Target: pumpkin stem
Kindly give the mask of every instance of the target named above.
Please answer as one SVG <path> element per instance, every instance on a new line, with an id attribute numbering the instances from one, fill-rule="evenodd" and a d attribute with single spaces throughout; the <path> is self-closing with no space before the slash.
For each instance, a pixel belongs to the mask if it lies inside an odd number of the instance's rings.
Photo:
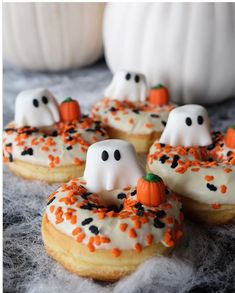
<path id="1" fill-rule="evenodd" d="M 155 182 L 161 182 L 162 181 L 161 177 L 158 176 L 152 173 L 148 173 L 143 177 L 146 181 Z"/>
<path id="2" fill-rule="evenodd" d="M 157 84 L 157 85 L 152 87 L 151 89 L 160 89 L 165 87 L 161 84 Z"/>
<path id="3" fill-rule="evenodd" d="M 74 100 L 70 97 L 67 97 L 62 103 L 70 102 Z"/>

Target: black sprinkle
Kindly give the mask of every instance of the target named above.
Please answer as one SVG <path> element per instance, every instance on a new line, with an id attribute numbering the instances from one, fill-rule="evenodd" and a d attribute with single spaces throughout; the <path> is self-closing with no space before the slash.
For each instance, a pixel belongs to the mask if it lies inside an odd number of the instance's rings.
<path id="1" fill-rule="evenodd" d="M 95 204 L 91 203 L 88 203 L 80 207 L 81 209 L 90 210 L 95 209 L 93 208 L 97 208 L 99 207 Z"/>
<path id="2" fill-rule="evenodd" d="M 94 220 L 91 218 L 86 218 L 85 220 L 80 223 L 83 225 L 83 226 L 88 224 L 92 222 Z"/>
<path id="3" fill-rule="evenodd" d="M 88 197 L 89 196 L 93 193 L 90 192 L 88 192 L 83 194 L 80 196 L 84 199 L 87 199 Z"/>
<path id="4" fill-rule="evenodd" d="M 122 199 L 126 198 L 126 194 L 124 193 L 119 193 L 117 196 L 118 199 Z"/>
<path id="5" fill-rule="evenodd" d="M 47 138 L 47 135 L 45 134 L 44 133 L 43 138 Z"/>
<path id="6" fill-rule="evenodd" d="M 67 138 L 67 142 L 70 141 L 74 140 L 72 139 L 74 138 L 70 136 Z"/>
<path id="7" fill-rule="evenodd" d="M 212 191 L 216 191 L 217 189 L 217 187 L 215 185 L 207 183 L 207 188 Z"/>
<path id="8" fill-rule="evenodd" d="M 132 193 L 131 191 L 131 196 L 135 196 L 137 192 L 135 189 Z"/>
<path id="9" fill-rule="evenodd" d="M 7 128 L 3 129 L 7 132 L 10 131 L 15 131 L 15 129 L 13 128 Z"/>
<path id="10" fill-rule="evenodd" d="M 219 145 L 221 146 L 219 147 L 224 147 L 224 143 L 223 143 Z"/>
<path id="11" fill-rule="evenodd" d="M 138 208 L 142 208 L 142 203 L 138 202 L 133 206 L 138 209 Z"/>
<path id="12" fill-rule="evenodd" d="M 13 156 L 10 152 L 9 157 L 9 162 L 13 162 Z"/>
<path id="13" fill-rule="evenodd" d="M 162 218 L 162 217 L 166 216 L 166 212 L 163 210 L 161 210 L 157 212 L 156 215 L 158 218 Z"/>
<path id="14" fill-rule="evenodd" d="M 231 154 L 232 156 L 232 151 L 228 151 L 227 154 L 228 158 Z"/>
<path id="15" fill-rule="evenodd" d="M 84 131 L 88 132 L 95 132 L 97 130 L 95 129 L 89 128 Z"/>
<path id="16" fill-rule="evenodd" d="M 157 114 L 151 114 L 150 116 L 153 118 L 159 118 L 161 117 Z"/>
<path id="17" fill-rule="evenodd" d="M 139 114 L 140 112 L 140 110 L 138 109 L 134 109 L 132 110 L 135 114 Z"/>
<path id="18" fill-rule="evenodd" d="M 164 228 L 165 227 L 165 223 L 161 222 L 158 218 L 155 218 L 154 221 L 154 227 L 159 228 Z"/>
<path id="19" fill-rule="evenodd" d="M 56 130 L 52 132 L 51 136 L 53 137 L 57 137 L 58 136 L 58 132 Z"/>
<path id="20" fill-rule="evenodd" d="M 166 122 L 162 120 L 161 122 L 163 126 L 166 126 Z"/>
<path id="21" fill-rule="evenodd" d="M 216 147 L 215 143 L 210 144 L 207 148 L 207 150 L 212 150 Z"/>
<path id="22" fill-rule="evenodd" d="M 176 168 L 178 165 L 178 160 L 181 158 L 177 155 L 174 155 L 172 165 L 171 163 L 171 168 Z"/>
<path id="23" fill-rule="evenodd" d="M 25 150 L 22 152 L 21 153 L 22 156 L 27 155 L 33 155 L 33 149 L 31 148 L 27 148 L 29 149 Z"/>
<path id="24" fill-rule="evenodd" d="M 55 196 L 51 198 L 47 203 L 47 205 L 49 205 L 55 200 Z"/>
<path id="25" fill-rule="evenodd" d="M 73 148 L 72 146 L 69 146 L 65 149 L 70 150 L 74 149 Z"/>
<path id="26" fill-rule="evenodd" d="M 86 114 L 83 114 L 82 117 L 82 119 L 84 119 L 88 117 L 90 115 Z"/>
<path id="27" fill-rule="evenodd" d="M 12 146 L 12 143 L 8 143 L 7 145 L 6 143 L 6 147 L 8 147 Z"/>
<path id="28" fill-rule="evenodd" d="M 70 128 L 65 131 L 71 134 L 76 133 L 76 130 L 74 128 Z"/>
<path id="29" fill-rule="evenodd" d="M 210 158 L 207 159 L 207 161 L 212 162 L 214 161 L 214 159 L 210 157 Z"/>
<path id="30" fill-rule="evenodd" d="M 166 144 L 162 143 L 160 143 L 161 148 L 162 147 L 165 147 Z"/>
<path id="31" fill-rule="evenodd" d="M 169 158 L 168 156 L 164 155 L 162 156 L 161 157 L 159 160 L 163 165 Z"/>
<path id="32" fill-rule="evenodd" d="M 143 216 L 144 214 L 144 209 L 142 208 L 143 209 L 138 209 L 136 214 L 139 216 Z"/>
<path id="33" fill-rule="evenodd" d="M 99 233 L 99 231 L 97 227 L 98 226 L 92 225 L 89 227 L 89 229 L 91 232 L 92 233 L 96 235 L 100 234 Z"/>
<path id="34" fill-rule="evenodd" d="M 112 112 L 116 112 L 118 110 L 114 107 L 111 107 L 109 110 Z"/>

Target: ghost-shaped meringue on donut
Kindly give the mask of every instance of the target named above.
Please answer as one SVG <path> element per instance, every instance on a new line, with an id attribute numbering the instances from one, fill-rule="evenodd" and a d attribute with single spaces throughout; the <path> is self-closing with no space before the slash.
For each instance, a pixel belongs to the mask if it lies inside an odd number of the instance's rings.
<path id="1" fill-rule="evenodd" d="M 138 180 L 144 173 L 138 162 L 136 153 L 133 146 L 126 141 L 117 139 L 110 139 L 95 143 L 88 148 L 86 163 L 84 174 L 84 178 L 86 181 L 86 186 L 89 191 L 97 193 L 104 191 L 108 191 L 121 188 L 124 188 L 128 186 L 136 186 Z"/>
<path id="2" fill-rule="evenodd" d="M 195 146 L 206 146 L 211 144 L 212 140 L 210 132 L 209 120 L 207 110 L 203 107 L 199 105 L 189 104 L 173 109 L 170 113 L 168 119 L 167 124 L 160 138 L 160 143 L 168 144 L 171 146 L 182 146 L 186 147 Z"/>
<path id="3" fill-rule="evenodd" d="M 59 110 L 57 101 L 53 95 L 48 89 L 42 88 L 38 88 L 36 89 L 26 90 L 22 92 L 17 96 L 15 104 L 15 118 L 14 120 L 17 127 L 31 126 L 32 127 L 45 127 L 50 126 L 57 122 L 59 122 L 60 118 Z"/>
<path id="4" fill-rule="evenodd" d="M 145 76 L 142 74 L 129 71 L 122 70 L 115 73 L 115 74 L 110 85 L 106 88 L 105 93 L 105 97 L 122 101 L 127 100 L 133 102 L 145 101 L 148 93 L 147 85 Z"/>

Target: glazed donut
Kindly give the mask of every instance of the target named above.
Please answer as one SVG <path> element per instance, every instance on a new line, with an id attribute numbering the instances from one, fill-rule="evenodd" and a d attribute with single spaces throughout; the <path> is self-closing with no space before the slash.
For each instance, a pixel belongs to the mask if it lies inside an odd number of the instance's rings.
<path id="1" fill-rule="evenodd" d="M 42 89 L 27 91 L 20 94 L 17 99 L 16 105 L 20 106 L 18 102 L 24 102 L 24 107 L 16 107 L 15 121 L 7 125 L 3 133 L 3 159 L 12 172 L 26 179 L 34 179 L 46 181 L 50 183 L 57 182 L 64 182 L 83 174 L 85 163 L 87 148 L 93 143 L 107 138 L 105 130 L 101 128 L 100 122 L 84 115 L 76 120 L 72 116 L 72 121 L 60 121 L 55 99 L 48 90 Z M 41 97 L 44 97 L 44 101 L 48 100 L 47 105 L 54 106 L 54 114 L 58 116 L 55 120 L 51 112 L 46 109 L 41 101 Z M 72 100 L 66 102 L 62 103 L 61 107 L 73 107 L 78 104 Z M 32 108 L 33 103 L 39 106 L 34 109 L 40 111 L 37 115 Z M 69 116 L 79 113 L 70 113 Z M 66 115 L 66 111 L 60 113 Z"/>
<path id="2" fill-rule="evenodd" d="M 226 135 L 219 132 L 210 133 L 207 114 L 203 107 L 195 105 L 188 105 L 175 109 L 170 113 L 167 125 L 159 141 L 155 142 L 150 149 L 148 157 L 148 169 L 162 177 L 165 183 L 175 192 L 181 196 L 183 208 L 186 214 L 199 221 L 209 224 L 223 224 L 235 220 L 235 130 L 230 128 Z M 194 146 L 197 142 L 199 146 Z"/>
<path id="3" fill-rule="evenodd" d="M 132 145 L 124 141 L 116 140 L 107 140 L 93 144 L 88 150 L 85 173 L 83 178 L 72 179 L 69 183 L 63 185 L 49 196 L 47 207 L 42 223 L 42 236 L 47 253 L 70 271 L 85 277 L 89 277 L 99 280 L 114 281 L 134 271 L 138 265 L 156 254 L 167 254 L 175 245 L 182 235 L 181 226 L 183 218 L 181 210 L 181 204 L 175 195 L 163 183 L 159 177 L 151 174 L 137 180 L 143 171 L 136 164 Z M 106 174 L 101 174 L 101 170 L 109 169 Z M 120 188 L 121 185 L 126 187 Z"/>
<path id="4" fill-rule="evenodd" d="M 174 104 L 168 103 L 168 93 L 166 88 L 160 85 L 154 88 L 150 91 L 150 95 L 148 99 L 147 98 L 148 93 L 145 78 L 142 74 L 138 74 L 131 72 L 122 71 L 115 74 L 112 82 L 105 92 L 105 98 L 96 103 L 92 109 L 92 113 L 95 118 L 100 120 L 107 126 L 107 130 L 110 138 L 115 138 L 124 139 L 132 143 L 138 153 L 146 153 L 151 145 L 160 135 L 166 124 L 169 113 L 175 106 Z"/>

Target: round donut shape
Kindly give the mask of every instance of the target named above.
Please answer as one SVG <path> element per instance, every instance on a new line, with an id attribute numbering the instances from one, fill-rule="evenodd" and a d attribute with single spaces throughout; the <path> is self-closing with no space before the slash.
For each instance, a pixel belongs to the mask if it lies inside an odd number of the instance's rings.
<path id="1" fill-rule="evenodd" d="M 181 204 L 173 193 L 166 189 L 166 201 L 157 207 L 146 207 L 136 200 L 136 187 L 129 187 L 110 191 L 109 194 L 95 194 L 86 189 L 83 178 L 72 179 L 69 183 L 63 185 L 49 196 L 48 201 L 47 208 L 42 221 L 42 236 L 47 253 L 54 259 L 63 265 L 68 270 L 76 273 L 81 276 L 90 277 L 98 280 L 115 281 L 132 272 L 144 261 L 157 254 L 169 254 L 182 235 L 181 228 L 183 217 L 181 211 Z M 105 196 L 110 199 L 111 195 L 115 203 L 115 206 L 106 205 Z"/>
<path id="2" fill-rule="evenodd" d="M 88 147 L 93 143 L 108 138 L 106 131 L 101 126 L 99 121 L 96 121 L 89 117 L 83 115 L 82 120 L 70 122 L 62 122 L 51 127 L 43 128 L 28 127 L 18 128 L 14 127 L 14 122 L 9 124 L 5 129 L 3 135 L 3 157 L 4 161 L 11 171 L 17 175 L 26 179 L 33 180 L 41 180 L 49 183 L 64 182 L 76 177 L 82 176 L 85 166 L 86 155 Z"/>
<path id="3" fill-rule="evenodd" d="M 235 221 L 235 151 L 225 146 L 224 134 L 215 131 L 212 135 L 212 144 L 207 147 L 190 147 L 186 148 L 181 146 L 177 147 L 172 147 L 168 145 L 160 144 L 157 142 L 153 144 L 149 151 L 147 167 L 150 171 L 157 174 L 162 177 L 165 183 L 175 192 L 181 196 L 184 212 L 194 220 L 214 225 L 227 223 L 231 221 Z"/>
<path id="4" fill-rule="evenodd" d="M 138 154 L 139 153 L 147 153 L 150 147 L 155 140 L 159 138 L 166 124 L 169 113 L 175 106 L 174 104 L 170 104 L 159 106 L 151 104 L 148 101 L 144 102 L 139 102 L 121 101 L 104 98 L 93 106 L 92 110 L 92 114 L 95 119 L 101 120 L 106 126 L 109 137 L 112 138 L 124 139 L 133 144 Z"/>

